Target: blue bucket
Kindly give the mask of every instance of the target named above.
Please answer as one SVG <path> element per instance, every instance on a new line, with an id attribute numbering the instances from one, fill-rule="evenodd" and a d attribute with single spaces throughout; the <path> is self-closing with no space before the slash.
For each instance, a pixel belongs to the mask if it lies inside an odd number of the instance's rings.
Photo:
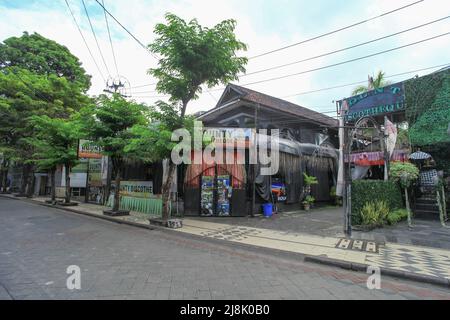
<path id="1" fill-rule="evenodd" d="M 272 215 L 272 203 L 266 203 L 262 205 L 263 207 L 263 213 L 265 217 L 271 217 Z"/>

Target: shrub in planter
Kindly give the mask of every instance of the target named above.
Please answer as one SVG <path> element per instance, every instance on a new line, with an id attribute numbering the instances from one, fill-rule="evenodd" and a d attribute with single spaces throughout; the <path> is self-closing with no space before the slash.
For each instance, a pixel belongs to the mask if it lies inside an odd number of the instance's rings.
<path id="1" fill-rule="evenodd" d="M 406 209 L 398 209 L 389 213 L 387 217 L 387 222 L 389 225 L 393 225 L 403 220 L 407 219 L 408 214 Z"/>
<path id="2" fill-rule="evenodd" d="M 385 201 L 390 209 L 393 210 L 404 207 L 401 190 L 399 185 L 393 181 L 371 180 L 357 180 L 352 182 L 352 188 L 351 192 L 352 202 L 351 206 L 352 214 L 352 225 L 362 225 L 361 211 L 365 204 L 369 202 L 375 202 L 381 200 Z"/>
<path id="3" fill-rule="evenodd" d="M 364 204 L 363 208 L 361 210 L 361 225 L 371 227 L 383 226 L 386 222 L 389 212 L 389 207 L 386 201 L 380 201 L 368 202 Z"/>

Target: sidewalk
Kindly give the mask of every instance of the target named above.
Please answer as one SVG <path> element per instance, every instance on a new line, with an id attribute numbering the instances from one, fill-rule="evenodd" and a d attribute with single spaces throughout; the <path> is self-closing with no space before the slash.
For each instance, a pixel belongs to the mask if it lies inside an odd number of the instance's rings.
<path id="1" fill-rule="evenodd" d="M 387 243 L 379 243 L 372 241 L 313 235 L 289 231 L 282 231 L 212 222 L 196 219 L 184 218 L 183 223 L 183 228 L 177 229 L 171 229 L 178 233 L 257 247 L 303 255 L 307 261 L 323 263 L 365 272 L 368 266 L 380 267 L 382 273 L 429 283 L 433 283 L 450 287 L 450 251 L 447 250 L 385 242 Z M 150 227 L 147 215 L 131 211 L 130 216 L 118 217 L 109 217 L 102 214 L 104 207 L 96 205 L 80 203 L 77 207 L 57 207 L 64 210 L 88 215 L 120 223 L 124 223 L 146 228 Z M 52 207 L 54 206 L 45 203 L 45 198 L 35 198 L 26 200 Z M 1 195 L 10 198 L 18 199 L 13 196 L 7 195 Z"/>

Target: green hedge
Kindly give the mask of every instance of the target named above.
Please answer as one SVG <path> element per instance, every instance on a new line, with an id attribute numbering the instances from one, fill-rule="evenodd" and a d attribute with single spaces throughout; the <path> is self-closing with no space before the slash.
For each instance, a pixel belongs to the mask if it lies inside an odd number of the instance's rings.
<path id="1" fill-rule="evenodd" d="M 361 225 L 361 217 L 360 213 L 365 203 L 373 201 L 382 200 L 386 201 L 391 211 L 393 210 L 405 207 L 404 205 L 400 188 L 397 184 L 391 181 L 373 180 L 358 180 L 352 182 L 352 190 L 351 195 L 352 201 L 351 205 L 352 213 L 352 225 Z"/>

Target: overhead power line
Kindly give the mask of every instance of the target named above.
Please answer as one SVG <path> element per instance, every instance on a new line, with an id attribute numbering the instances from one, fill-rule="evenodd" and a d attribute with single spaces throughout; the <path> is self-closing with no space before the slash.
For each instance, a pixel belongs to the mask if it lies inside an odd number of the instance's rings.
<path id="1" fill-rule="evenodd" d="M 82 2 L 90 27 L 94 38 L 99 52 L 102 60 L 109 76 L 111 76 L 110 72 L 105 60 L 101 49 L 99 45 L 98 40 L 95 33 L 90 17 L 84 0 L 82 0 Z"/>
<path id="2" fill-rule="evenodd" d="M 154 53 L 149 50 L 147 46 L 146 46 L 135 36 L 113 15 L 108 11 L 104 5 L 97 0 L 95 0 L 99 6 L 101 6 L 106 13 L 123 29 L 143 48 L 155 58 L 155 59 L 159 60 L 159 59 Z"/>
<path id="3" fill-rule="evenodd" d="M 104 82 L 106 82 L 106 79 L 103 74 L 96 61 L 84 36 L 79 25 L 71 8 L 69 4 L 68 0 L 65 0 L 65 2 L 71 15 L 76 26 L 88 51 L 96 67 Z"/>
<path id="4" fill-rule="evenodd" d="M 149 83 L 151 84 L 140 85 L 131 87 L 131 89 L 140 88 L 151 86 L 153 86 L 157 84 L 158 83 Z"/>
<path id="5" fill-rule="evenodd" d="M 280 97 L 277 98 L 284 99 L 296 96 L 312 93 L 330 90 L 340 88 L 362 84 L 367 83 L 367 79 L 365 80 L 349 83 L 333 86 L 318 89 L 307 91 L 297 93 Z M 417 69 L 407 71 L 395 74 L 385 76 L 386 79 L 422 71 L 450 66 L 450 62 L 447 63 L 433 66 Z M 136 98 L 165 98 L 170 97 L 167 95 L 161 95 L 157 96 L 133 96 Z"/>
<path id="6" fill-rule="evenodd" d="M 273 70 L 311 60 L 330 55 L 341 52 L 358 47 L 365 45 L 404 33 L 423 27 L 442 21 L 446 19 L 450 18 L 450 15 L 442 18 L 438 19 L 413 27 L 404 30 L 388 35 L 375 39 L 354 45 L 340 49 L 318 55 L 300 60 L 289 63 L 276 66 L 244 74 L 238 77 L 241 78 L 250 75 L 256 74 Z M 134 92 L 134 94 L 139 94 L 154 93 L 158 91 L 152 90 L 150 91 L 146 91 Z M 131 88 L 140 88 L 155 85 L 156 83 L 151 84 L 133 87 Z M 216 90 L 222 90 L 221 89 L 213 89 Z"/>
<path id="7" fill-rule="evenodd" d="M 325 69 L 357 61 L 369 58 L 375 56 L 394 51 L 404 48 L 419 44 L 424 42 L 439 38 L 450 34 L 450 31 L 442 34 L 411 43 L 401 46 L 378 52 L 364 56 L 348 60 L 333 64 L 324 66 L 303 71 L 295 73 L 277 77 L 256 81 L 248 83 L 242 84 L 243 86 L 248 85 L 252 85 L 272 81 L 278 80 L 290 77 L 308 73 Z"/>
<path id="8" fill-rule="evenodd" d="M 334 86 L 318 89 L 307 91 L 297 93 L 281 97 L 282 99 L 287 98 L 303 95 L 312 93 L 325 91 L 340 88 L 362 84 L 367 83 L 367 80 L 362 80 L 364 81 L 361 81 Z M 390 78 L 404 75 L 417 72 L 443 67 L 450 65 L 450 62 L 447 63 L 430 67 L 413 70 L 396 74 L 386 76 L 383 78 Z"/>
<path id="9" fill-rule="evenodd" d="M 381 14 L 352 24 L 317 36 L 289 45 L 276 49 L 269 51 L 251 57 L 248 59 L 253 59 L 264 56 L 269 54 L 287 49 L 292 47 L 312 41 L 344 30 L 363 24 L 368 22 L 385 16 L 390 14 L 407 8 L 422 2 L 425 0 L 420 0 L 406 5 L 387 12 Z"/>
<path id="10" fill-rule="evenodd" d="M 273 70 L 311 60 L 334 54 L 355 48 L 362 46 L 382 40 L 404 33 L 417 29 L 442 21 L 446 19 L 450 18 L 450 15 L 445 17 L 441 18 L 413 27 L 388 35 L 368 41 L 340 49 L 329 52 L 311 57 L 280 65 L 260 70 L 244 74 L 239 76 L 240 78 L 247 76 Z"/>
<path id="11" fill-rule="evenodd" d="M 103 10 L 108 34 L 110 44 L 113 58 L 114 63 L 116 72 L 116 75 L 119 75 L 118 66 L 116 58 L 115 53 L 111 36 L 107 14 L 105 10 Z M 104 7 L 104 0 L 102 0 L 102 4 Z"/>

